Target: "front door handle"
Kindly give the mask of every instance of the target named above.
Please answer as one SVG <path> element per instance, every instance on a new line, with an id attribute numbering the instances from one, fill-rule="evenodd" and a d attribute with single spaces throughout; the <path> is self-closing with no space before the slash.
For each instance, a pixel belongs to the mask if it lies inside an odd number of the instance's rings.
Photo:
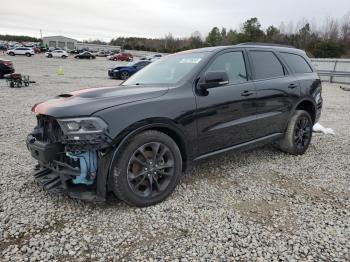
<path id="1" fill-rule="evenodd" d="M 294 89 L 294 88 L 298 87 L 298 84 L 292 83 L 290 84 L 289 84 L 288 88 Z"/>
<path id="2" fill-rule="evenodd" d="M 245 96 L 245 97 L 253 95 L 255 93 L 253 91 L 245 90 L 247 91 L 243 91 L 241 94 L 241 96 Z"/>

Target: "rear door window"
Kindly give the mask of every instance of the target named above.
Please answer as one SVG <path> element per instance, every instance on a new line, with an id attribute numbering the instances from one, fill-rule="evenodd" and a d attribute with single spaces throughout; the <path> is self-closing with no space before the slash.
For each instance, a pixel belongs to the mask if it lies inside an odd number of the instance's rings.
<path id="1" fill-rule="evenodd" d="M 297 73 L 311 73 L 313 72 L 310 66 L 302 56 L 296 54 L 281 52 L 281 56 L 285 59 L 288 65 Z"/>
<path id="2" fill-rule="evenodd" d="M 285 71 L 283 66 L 274 53 L 270 51 L 250 51 L 250 55 L 252 59 L 253 67 L 254 65 L 255 77 L 257 79 L 266 79 L 283 77 L 285 75 Z"/>

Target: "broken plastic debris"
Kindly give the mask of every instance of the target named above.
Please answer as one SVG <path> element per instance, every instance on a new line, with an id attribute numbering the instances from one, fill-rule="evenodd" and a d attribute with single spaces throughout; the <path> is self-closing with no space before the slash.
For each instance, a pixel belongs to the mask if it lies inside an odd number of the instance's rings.
<path id="1" fill-rule="evenodd" d="M 334 130 L 330 128 L 326 128 L 321 125 L 322 124 L 316 123 L 313 128 L 314 133 L 315 132 L 327 134 L 335 135 L 335 134 Z"/>

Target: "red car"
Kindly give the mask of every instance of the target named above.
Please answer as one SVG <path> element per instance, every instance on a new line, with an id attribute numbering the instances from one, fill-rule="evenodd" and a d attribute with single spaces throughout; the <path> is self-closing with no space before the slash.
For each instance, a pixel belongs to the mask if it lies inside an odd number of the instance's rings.
<path id="1" fill-rule="evenodd" d="M 128 53 L 120 53 L 115 55 L 114 55 L 109 58 L 109 60 L 118 61 L 126 61 L 130 62 L 133 61 L 133 57 L 132 54 Z"/>

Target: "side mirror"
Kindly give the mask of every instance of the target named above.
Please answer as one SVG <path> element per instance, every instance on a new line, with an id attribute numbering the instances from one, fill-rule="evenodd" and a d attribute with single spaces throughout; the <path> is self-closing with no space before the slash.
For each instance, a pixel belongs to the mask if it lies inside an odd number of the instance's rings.
<path id="1" fill-rule="evenodd" d="M 224 71 L 210 71 L 205 73 L 205 82 L 200 84 L 200 88 L 204 89 L 204 90 L 218 87 L 223 86 L 229 84 L 229 79 L 227 73 Z"/>

